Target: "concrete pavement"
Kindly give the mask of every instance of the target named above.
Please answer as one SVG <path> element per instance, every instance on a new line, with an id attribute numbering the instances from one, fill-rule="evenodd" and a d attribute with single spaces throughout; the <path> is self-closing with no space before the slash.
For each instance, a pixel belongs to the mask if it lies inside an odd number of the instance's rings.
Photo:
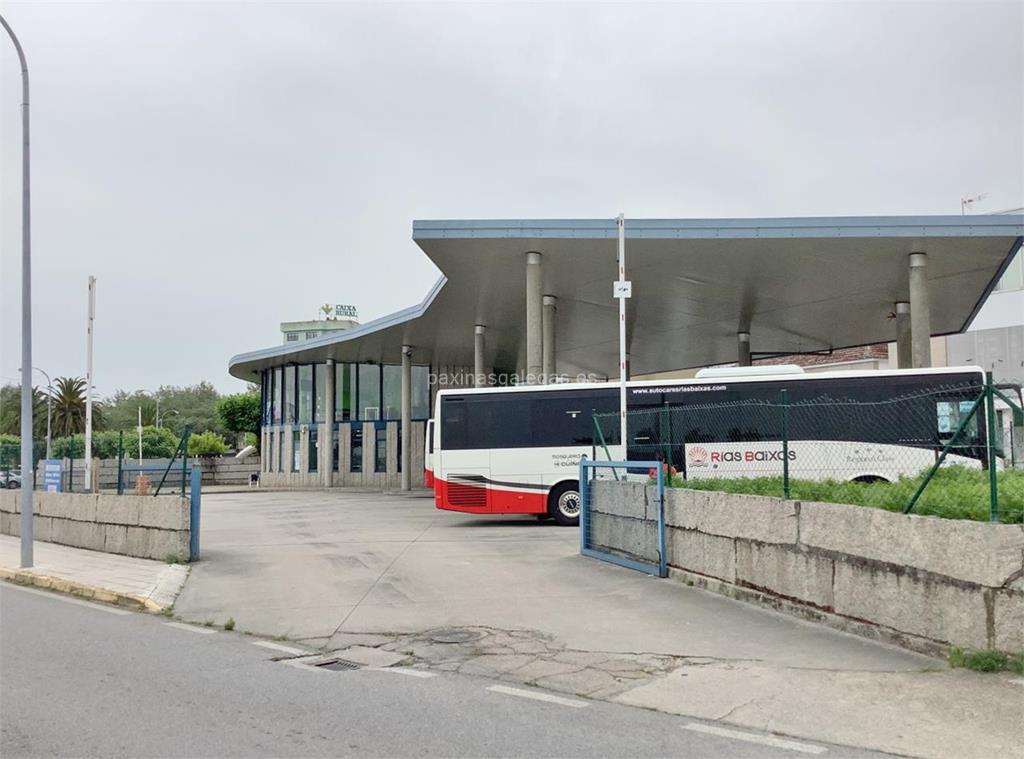
<path id="1" fill-rule="evenodd" d="M 248 757 L 252 756 L 637 757 L 684 756 L 739 759 L 781 759 L 803 755 L 865 759 L 879 754 L 688 719 L 623 705 L 563 697 L 545 691 L 512 687 L 477 677 L 415 669 L 333 671 L 309 666 L 301 649 L 204 627 L 191 627 L 163 619 L 65 599 L 53 594 L 0 585 L 0 755 L 7 757 Z"/>
<path id="2" fill-rule="evenodd" d="M 1020 745 L 1024 688 L 1013 678 L 949 670 L 943 662 L 796 620 L 770 611 L 578 556 L 578 532 L 525 518 L 479 518 L 435 510 L 427 498 L 371 493 L 259 493 L 217 495 L 204 499 L 204 561 L 198 563 L 175 609 L 183 618 L 199 621 L 235 618 L 240 629 L 267 635 L 285 635 L 314 647 L 345 652 L 355 645 L 405 654 L 425 666 L 630 703 L 677 713 L 705 716 L 824 740 L 925 757 L 991 757 Z M 433 639 L 446 631 L 471 637 L 462 643 L 438 643 Z"/>
<path id="3" fill-rule="evenodd" d="M 34 567 L 27 569 L 20 569 L 20 538 L 0 534 L 0 579 L 68 593 L 85 598 L 159 612 L 172 606 L 188 575 L 188 567 L 184 565 L 172 565 L 161 562 L 81 549 L 45 542 L 34 542 Z"/>

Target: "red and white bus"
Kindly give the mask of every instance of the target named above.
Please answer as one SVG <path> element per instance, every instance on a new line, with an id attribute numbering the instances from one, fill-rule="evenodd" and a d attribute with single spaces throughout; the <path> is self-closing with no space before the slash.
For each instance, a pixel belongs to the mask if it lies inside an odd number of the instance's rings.
<path id="1" fill-rule="evenodd" d="M 613 383 L 585 383 L 438 391 L 426 451 L 427 466 L 437 508 L 477 514 L 535 514 L 565 525 L 577 524 L 580 504 L 577 466 L 582 455 L 613 460 L 650 460 L 667 449 L 677 471 L 687 478 L 779 475 L 782 471 L 780 437 L 769 421 L 746 420 L 742 429 L 695 420 L 715 414 L 715 405 L 755 401 L 777 403 L 782 389 L 786 389 L 789 403 L 834 399 L 825 412 L 795 414 L 788 431 L 791 478 L 838 478 L 867 481 L 890 480 L 917 473 L 929 466 L 984 387 L 984 372 L 978 367 L 886 371 L 805 373 L 798 367 L 703 370 L 696 379 L 627 382 L 628 451 L 618 442 L 618 422 L 602 425 L 602 434 L 595 439 L 594 414 L 617 414 L 618 386 Z M 978 413 L 964 432 L 970 442 L 948 456 L 945 463 L 981 467 L 986 459 L 984 414 Z M 666 434 L 657 423 L 659 409 L 695 408 Z M 631 413 L 645 409 L 653 414 Z"/>

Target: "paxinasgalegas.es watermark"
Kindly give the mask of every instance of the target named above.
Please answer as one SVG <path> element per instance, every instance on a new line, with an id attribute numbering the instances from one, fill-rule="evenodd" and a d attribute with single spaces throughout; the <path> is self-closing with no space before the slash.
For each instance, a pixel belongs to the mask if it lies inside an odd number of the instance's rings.
<path id="1" fill-rule="evenodd" d="M 505 387 L 523 385 L 567 384 L 572 383 L 605 382 L 607 378 L 593 373 L 579 373 L 575 374 L 559 373 L 549 375 L 542 373 L 518 372 L 489 372 L 476 376 L 474 372 L 460 370 L 451 372 L 431 372 L 429 376 L 430 385 L 441 389 L 448 388 L 463 388 L 489 386 Z"/>

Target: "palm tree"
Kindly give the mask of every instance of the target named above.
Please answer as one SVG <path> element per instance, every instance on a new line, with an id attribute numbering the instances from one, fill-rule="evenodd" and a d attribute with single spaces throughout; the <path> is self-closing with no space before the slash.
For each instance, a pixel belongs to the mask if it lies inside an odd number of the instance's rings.
<path id="1" fill-rule="evenodd" d="M 0 388 L 0 434 L 20 435 L 20 387 L 13 385 L 8 385 Z M 33 387 L 33 438 L 41 438 L 45 436 L 46 426 L 46 394 L 37 387 Z"/>
<path id="2" fill-rule="evenodd" d="M 52 425 L 54 436 L 68 436 L 85 432 L 86 410 L 86 381 L 82 378 L 58 377 L 54 382 Z M 102 405 L 93 401 L 93 429 L 100 430 L 103 426 Z"/>

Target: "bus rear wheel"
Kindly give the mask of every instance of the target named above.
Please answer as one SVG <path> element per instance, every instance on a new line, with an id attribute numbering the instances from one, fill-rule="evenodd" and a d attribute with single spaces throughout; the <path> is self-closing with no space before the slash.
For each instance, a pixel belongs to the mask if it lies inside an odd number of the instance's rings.
<path id="1" fill-rule="evenodd" d="M 556 523 L 562 526 L 577 526 L 579 522 L 581 500 L 578 483 L 574 482 L 567 482 L 559 485 L 550 492 L 548 505 L 549 513 Z"/>

